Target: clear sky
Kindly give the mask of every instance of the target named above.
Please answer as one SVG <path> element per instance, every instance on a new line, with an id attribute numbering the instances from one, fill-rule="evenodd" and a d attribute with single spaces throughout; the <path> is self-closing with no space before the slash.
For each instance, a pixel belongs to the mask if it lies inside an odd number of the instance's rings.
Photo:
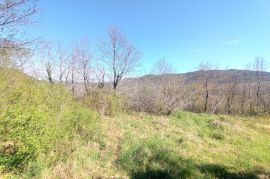
<path id="1" fill-rule="evenodd" d="M 142 53 L 142 70 L 149 71 L 154 62 L 163 57 L 172 63 L 178 72 L 186 72 L 192 70 L 202 61 L 210 61 L 216 64 L 223 68 L 242 68 L 245 64 L 250 62 L 257 56 L 262 56 L 270 61 L 270 0 L 75 0 L 40 0 L 39 7 L 41 11 L 39 15 L 39 24 L 32 27 L 31 31 L 36 35 L 41 36 L 47 40 L 60 41 L 68 43 L 83 36 L 88 36 L 94 46 L 98 38 L 101 38 L 111 26 L 119 26 L 129 39 L 133 41 L 137 47 Z"/>

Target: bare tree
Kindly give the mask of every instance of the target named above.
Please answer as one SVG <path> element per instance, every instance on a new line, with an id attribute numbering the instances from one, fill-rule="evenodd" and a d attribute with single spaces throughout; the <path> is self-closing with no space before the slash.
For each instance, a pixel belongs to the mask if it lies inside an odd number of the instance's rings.
<path id="1" fill-rule="evenodd" d="M 74 49 L 71 55 L 70 60 L 69 68 L 69 72 L 68 75 L 70 72 L 71 78 L 70 82 L 71 84 L 71 90 L 73 95 L 75 94 L 76 80 L 77 82 L 76 78 L 77 62 L 76 53 L 76 49 Z M 65 80 L 68 81 L 68 80 L 69 79 Z M 67 77 L 68 79 L 68 76 Z"/>
<path id="2" fill-rule="evenodd" d="M 77 45 L 77 46 L 75 49 L 75 55 L 76 56 L 72 57 L 78 59 L 76 60 L 79 64 L 78 63 L 78 68 L 80 69 L 84 86 L 85 91 L 87 95 L 90 93 L 90 68 L 92 56 L 90 52 L 88 39 L 86 38 L 82 38 Z"/>
<path id="3" fill-rule="evenodd" d="M 165 114 L 169 115 L 176 109 L 179 104 L 180 99 L 181 101 L 181 96 L 180 94 L 181 90 L 179 85 L 178 83 L 173 81 L 173 79 L 169 79 L 168 77 L 168 81 L 163 87 L 162 85 L 161 94 L 161 99 L 158 100 L 163 103 L 163 106 L 161 107 L 165 108 L 162 110 L 166 113 Z M 156 91 L 155 94 L 156 96 Z"/>
<path id="4" fill-rule="evenodd" d="M 27 39 L 23 30 L 23 27 L 32 23 L 34 14 L 37 12 L 37 0 L 0 0 L 0 56 L 1 54 L 0 62 L 0 66 L 16 68 L 22 70 L 23 70 L 30 57 L 32 53 L 29 47 L 31 46 L 36 39 Z"/>
<path id="5" fill-rule="evenodd" d="M 32 54 L 30 50 L 22 47 L 20 49 L 10 48 L 0 48 L 0 53 L 1 57 L 0 62 L 0 66 L 5 67 L 9 67 L 18 69 L 23 70 L 31 55 Z"/>
<path id="6" fill-rule="evenodd" d="M 206 113 L 207 111 L 208 104 L 209 102 L 210 84 L 210 80 L 212 79 L 213 75 L 214 74 L 210 71 L 213 70 L 213 65 L 209 62 L 201 62 L 198 67 L 198 71 L 199 69 L 202 73 L 202 80 L 204 95 L 204 103 L 203 112 Z"/>
<path id="7" fill-rule="evenodd" d="M 97 63 L 95 73 L 96 78 L 98 83 L 98 87 L 102 89 L 103 87 L 104 89 L 105 83 L 106 71 L 104 65 L 101 63 Z"/>
<path id="8" fill-rule="evenodd" d="M 212 106 L 212 110 L 211 108 L 213 114 L 216 114 L 221 111 L 220 108 L 222 107 L 220 107 L 222 104 L 222 99 L 224 95 L 222 89 L 221 90 L 221 85 L 215 85 L 217 86 L 213 87 L 213 91 L 211 92 L 215 95 L 211 95 L 213 96 L 213 104 L 210 106 Z"/>
<path id="9" fill-rule="evenodd" d="M 38 53 L 40 56 L 40 61 L 42 66 L 42 70 L 45 70 L 46 74 L 45 73 L 46 80 L 47 78 L 50 83 L 53 83 L 54 79 L 53 78 L 54 70 L 56 63 L 55 58 L 55 54 L 53 52 L 54 44 L 51 42 L 43 42 L 42 46 L 42 50 L 39 52 Z"/>
<path id="10" fill-rule="evenodd" d="M 230 114 L 232 113 L 231 109 L 234 99 L 237 94 L 238 84 L 239 86 L 238 78 L 239 77 L 236 76 L 232 77 L 232 78 L 228 80 L 228 83 L 224 85 L 224 89 L 225 103 L 225 113 Z"/>
<path id="11" fill-rule="evenodd" d="M 46 71 L 48 80 L 52 85 L 53 81 L 52 72 L 53 64 L 49 61 L 47 61 L 46 64 Z"/>
<path id="12" fill-rule="evenodd" d="M 245 90 L 246 91 L 246 95 L 242 94 L 241 104 L 242 110 L 243 113 L 244 111 L 244 104 L 246 100 L 248 104 L 247 110 L 249 114 L 254 113 L 254 107 L 252 95 L 252 89 L 254 81 L 253 80 L 253 72 L 251 71 L 252 69 L 252 63 L 251 65 L 250 63 L 245 65 L 245 69 L 247 70 L 247 75 L 245 75 L 243 85 L 243 94 Z"/>
<path id="13" fill-rule="evenodd" d="M 37 12 L 37 0 L 1 0 L 0 3 L 0 27 L 1 31 L 0 44 L 0 48 L 15 48 L 17 49 L 32 42 L 31 40 L 29 41 L 22 41 L 22 39 L 18 40 L 18 33 L 20 30 L 20 28 L 33 22 L 32 19 L 33 15 Z"/>
<path id="14" fill-rule="evenodd" d="M 254 62 L 253 66 L 254 72 L 255 70 L 255 74 L 256 86 L 255 84 L 256 92 L 256 104 L 257 110 L 258 110 L 260 106 L 263 102 L 262 93 L 262 83 L 264 79 L 264 73 L 266 65 L 266 63 L 264 59 L 265 58 L 259 57 L 257 57 Z"/>
<path id="15" fill-rule="evenodd" d="M 68 66 L 67 73 L 65 75 L 65 86 L 67 86 L 69 81 L 70 72 L 71 62 Z M 68 58 L 71 59 L 71 57 Z"/>
<path id="16" fill-rule="evenodd" d="M 153 65 L 152 69 L 152 73 L 159 75 L 159 88 L 154 90 L 155 95 L 159 94 L 159 98 L 157 102 L 158 103 L 160 103 L 160 109 L 159 111 L 163 113 L 168 115 L 170 114 L 177 108 L 181 95 L 179 94 L 181 90 L 180 89 L 180 85 L 178 80 L 174 79 L 172 75 L 168 75 L 175 73 L 175 71 L 172 64 L 168 62 L 165 58 L 161 58 Z"/>
<path id="17" fill-rule="evenodd" d="M 57 45 L 56 56 L 58 64 L 58 71 L 59 69 L 58 75 L 58 79 L 61 84 L 63 83 L 64 77 L 66 74 L 68 70 L 68 63 L 67 65 L 68 57 L 68 52 L 65 50 L 64 49 L 62 44 L 58 43 Z"/>
<path id="18" fill-rule="evenodd" d="M 110 29 L 108 33 L 108 37 L 100 43 L 99 49 L 101 53 L 102 57 L 102 58 L 107 65 L 108 69 L 109 70 L 112 77 L 113 83 L 113 88 L 115 91 L 117 87 L 122 78 L 127 75 L 134 70 L 137 66 L 139 62 L 140 56 L 137 50 L 134 46 L 124 35 L 124 34 L 116 27 Z"/>
<path id="19" fill-rule="evenodd" d="M 249 85 L 249 81 L 252 80 L 248 78 L 248 75 L 245 75 L 244 80 L 242 84 L 242 88 L 240 96 L 240 100 L 241 112 L 243 115 L 245 112 L 245 104 L 249 88 L 248 89 Z"/>
<path id="20" fill-rule="evenodd" d="M 172 64 L 168 62 L 165 58 L 163 58 L 159 59 L 153 66 L 152 69 L 152 73 L 157 74 L 155 75 L 159 75 L 170 74 L 175 73 L 176 70 L 174 69 Z"/>

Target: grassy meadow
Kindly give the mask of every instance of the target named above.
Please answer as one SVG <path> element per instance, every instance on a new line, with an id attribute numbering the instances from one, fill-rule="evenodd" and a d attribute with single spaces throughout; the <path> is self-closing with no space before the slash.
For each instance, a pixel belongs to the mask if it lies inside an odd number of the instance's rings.
<path id="1" fill-rule="evenodd" d="M 87 178 L 90 176 L 94 176 L 98 178 L 108 178 L 112 177 L 119 178 L 265 178 L 269 177 L 270 165 L 270 156 L 269 121 L 267 117 L 257 118 L 234 118 L 227 116 L 213 116 L 202 114 L 195 114 L 184 112 L 180 112 L 170 116 L 154 116 L 141 114 L 131 115 L 124 114 L 113 117 L 107 117 L 103 118 L 101 123 L 102 139 L 101 143 L 94 143 L 83 146 L 79 151 L 74 153 L 66 162 L 62 162 L 51 168 L 41 175 L 47 178 Z"/>

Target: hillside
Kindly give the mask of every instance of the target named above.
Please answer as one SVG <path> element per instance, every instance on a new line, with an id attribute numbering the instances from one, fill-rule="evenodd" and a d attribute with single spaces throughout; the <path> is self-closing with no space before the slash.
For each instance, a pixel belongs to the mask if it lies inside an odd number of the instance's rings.
<path id="1" fill-rule="evenodd" d="M 270 125 L 269 116 L 253 117 L 244 118 L 219 115 L 196 114 L 187 112 L 177 112 L 167 116 L 160 116 L 133 112 L 125 113 L 120 111 L 106 115 L 99 115 L 93 109 L 84 107 L 80 101 L 74 101 L 70 93 L 60 85 L 52 85 L 46 82 L 41 82 L 31 78 L 15 70 L 1 69 L 0 84 L 1 99 L 0 112 L 0 178 L 110 178 L 270 178 L 270 172 Z M 108 100 L 114 100 L 111 96 Z M 118 104 L 113 102 L 114 106 Z"/>
<path id="2" fill-rule="evenodd" d="M 123 80 L 118 91 L 126 96 L 132 109 L 142 112 L 147 112 L 161 114 L 170 114 L 175 111 L 184 110 L 194 112 L 198 112 L 220 114 L 231 114 L 250 115 L 266 113 L 270 111 L 270 96 L 269 92 L 270 88 L 270 72 L 259 72 L 243 70 L 212 70 L 208 71 L 199 71 L 181 74 L 148 75 L 138 78 L 130 78 Z"/>
<path id="3" fill-rule="evenodd" d="M 74 151 L 79 147 L 89 141 L 92 141 L 95 133 L 96 127 L 99 121 L 97 113 L 82 107 L 78 102 L 74 101 L 72 96 L 63 86 L 57 85 L 51 85 L 47 82 L 38 81 L 16 70 L 1 68 L 0 71 L 0 158 L 0 177 L 12 175 L 28 178 L 37 175 L 45 167 L 53 165 L 53 163 L 64 160 Z"/>
<path id="4" fill-rule="evenodd" d="M 191 72 L 179 74 L 171 74 L 157 75 L 149 74 L 141 77 L 135 78 L 128 78 L 124 80 L 123 79 L 122 86 L 123 88 L 135 85 L 139 85 L 137 86 L 148 84 L 158 84 L 162 78 L 163 78 L 181 83 L 183 82 L 188 84 L 193 83 L 199 83 L 201 82 L 204 71 L 193 71 L 195 72 Z M 211 74 L 213 77 L 210 79 L 215 83 L 226 83 L 226 80 L 233 78 L 236 78 L 241 81 L 246 80 L 254 81 L 255 79 L 256 73 L 255 71 L 243 70 L 229 69 L 231 70 L 211 70 L 206 72 L 207 74 Z M 264 78 L 265 81 L 270 81 L 270 72 L 263 72 Z"/>

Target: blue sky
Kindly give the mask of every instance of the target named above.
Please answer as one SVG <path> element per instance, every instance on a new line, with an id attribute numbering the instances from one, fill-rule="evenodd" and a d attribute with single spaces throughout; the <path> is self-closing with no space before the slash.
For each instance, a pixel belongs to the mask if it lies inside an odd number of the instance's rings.
<path id="1" fill-rule="evenodd" d="M 257 56 L 262 56 L 270 60 L 270 0 L 131 0 L 41 0 L 39 4 L 41 11 L 39 15 L 39 23 L 30 29 L 35 35 L 40 36 L 47 40 L 58 41 L 69 43 L 83 36 L 88 36 L 93 46 L 95 45 L 97 40 L 106 34 L 107 29 L 113 26 L 119 26 L 129 39 L 132 40 L 143 55 L 141 60 L 142 64 L 141 70 L 146 72 L 150 70 L 153 63 L 160 58 L 165 58 L 172 63 L 178 72 L 185 72 L 193 70 L 202 61 L 209 61 L 223 68 L 243 68 L 245 64 L 250 62 Z"/>

